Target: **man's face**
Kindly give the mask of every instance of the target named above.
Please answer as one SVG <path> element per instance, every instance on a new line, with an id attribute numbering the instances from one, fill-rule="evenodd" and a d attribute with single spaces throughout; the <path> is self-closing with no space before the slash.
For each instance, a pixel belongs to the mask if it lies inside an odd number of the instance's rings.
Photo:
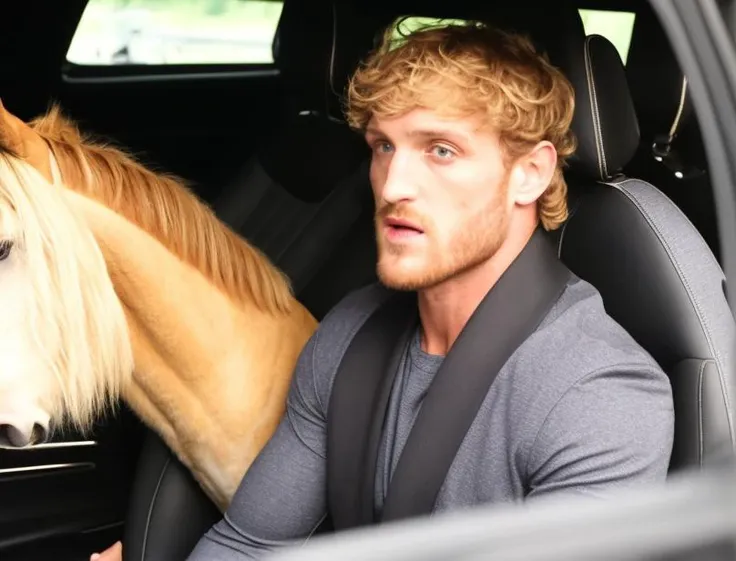
<path id="1" fill-rule="evenodd" d="M 371 181 L 376 203 L 376 230 L 378 249 L 377 274 L 384 284 L 395 289 L 414 290 L 432 287 L 458 275 L 490 259 L 505 240 L 512 206 L 508 193 L 508 173 L 503 163 L 498 136 L 480 125 L 480 120 L 471 118 L 457 119 L 442 118 L 428 110 L 416 109 L 400 117 L 391 119 L 373 118 L 367 128 L 366 139 L 372 150 Z"/>

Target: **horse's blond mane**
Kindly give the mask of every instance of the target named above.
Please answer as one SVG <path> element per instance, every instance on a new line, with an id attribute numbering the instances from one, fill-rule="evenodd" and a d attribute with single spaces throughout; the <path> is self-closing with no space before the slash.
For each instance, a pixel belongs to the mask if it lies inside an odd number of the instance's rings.
<path id="1" fill-rule="evenodd" d="M 289 311 L 294 301 L 288 279 L 259 250 L 247 243 L 224 224 L 187 188 L 182 180 L 172 175 L 157 174 L 147 169 L 123 150 L 83 135 L 71 121 L 64 116 L 56 104 L 46 114 L 31 121 L 29 125 L 47 141 L 58 163 L 65 186 L 97 200 L 139 226 L 162 243 L 177 256 L 197 269 L 226 294 L 242 302 L 251 302 L 271 313 Z"/>
<path id="2" fill-rule="evenodd" d="M 76 215 L 59 189 L 53 186 L 30 165 L 0 150 L 0 234 L 10 237 L 14 243 L 13 257 L 27 269 L 30 300 L 24 320 L 27 340 L 36 342 L 37 354 L 54 377 L 61 391 L 55 392 L 51 383 L 43 382 L 49 393 L 45 398 L 53 418 L 65 417 L 81 430 L 87 429 L 99 414 L 109 409 L 132 374 L 133 358 L 125 316 L 110 279 L 102 253 L 86 223 Z"/>

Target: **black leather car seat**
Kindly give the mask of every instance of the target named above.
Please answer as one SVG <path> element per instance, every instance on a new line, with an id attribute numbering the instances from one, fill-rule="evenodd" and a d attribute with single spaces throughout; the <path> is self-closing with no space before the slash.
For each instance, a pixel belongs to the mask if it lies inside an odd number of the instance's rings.
<path id="1" fill-rule="evenodd" d="M 576 90 L 576 109 L 573 125 L 579 144 L 568 175 L 570 183 L 570 217 L 559 234 L 559 254 L 572 271 L 599 289 L 607 311 L 654 357 L 669 376 L 673 389 L 675 408 L 675 440 L 670 469 L 699 468 L 713 461 L 732 461 L 734 452 L 733 393 L 736 325 L 725 295 L 725 276 L 703 237 L 678 207 L 656 187 L 646 181 L 621 173 L 639 145 L 639 127 L 623 64 L 613 44 L 599 35 L 585 36 L 580 19 L 571 13 L 564 21 L 564 27 L 554 26 L 559 39 L 550 43 L 551 60 L 565 71 Z"/>
<path id="2" fill-rule="evenodd" d="M 373 230 L 373 202 L 368 176 L 366 144 L 342 121 L 339 97 L 354 66 L 374 44 L 374 32 L 381 24 L 369 13 L 361 13 L 335 0 L 286 0 L 276 34 L 274 57 L 285 91 L 285 104 L 274 128 L 264 139 L 256 156 L 246 163 L 241 174 L 228 185 L 214 205 L 217 215 L 262 251 L 289 275 L 295 294 L 319 320 L 346 292 L 375 280 L 375 240 Z M 125 561 L 184 560 L 200 538 L 221 515 L 185 468 L 154 432 L 146 431 L 135 478 L 123 539 Z"/>
<path id="3" fill-rule="evenodd" d="M 554 235 L 559 245 L 559 255 L 573 272 L 599 289 L 607 311 L 655 358 L 669 377 L 673 387 L 675 414 L 675 439 L 670 470 L 701 467 L 710 461 L 733 460 L 735 448 L 733 412 L 736 325 L 725 295 L 725 276 L 707 243 L 682 210 L 654 185 L 636 177 L 628 177 L 622 172 L 639 146 L 639 126 L 622 61 L 615 47 L 601 35 L 587 36 L 575 2 L 567 0 L 541 4 L 509 3 L 480 3 L 469 0 L 457 0 L 451 4 L 432 0 L 393 0 L 385 4 L 396 13 L 433 17 L 479 19 L 502 28 L 526 34 L 565 73 L 575 89 L 576 103 L 572 126 L 579 143 L 566 174 L 569 184 L 570 218 Z"/>
<path id="4" fill-rule="evenodd" d="M 669 470 L 698 469 L 710 462 L 733 461 L 735 448 L 733 413 L 736 325 L 725 294 L 725 276 L 707 243 L 682 210 L 650 182 L 622 173 L 639 146 L 639 126 L 622 60 L 613 44 L 601 35 L 587 36 L 574 1 L 560 0 L 535 7 L 535 17 L 529 17 L 528 7 L 518 3 L 487 8 L 486 21 L 527 35 L 569 79 L 575 89 L 576 103 L 572 127 L 579 144 L 567 171 L 570 215 L 563 227 L 554 233 L 561 258 L 574 273 L 600 290 L 606 311 L 648 351 L 668 375 L 673 389 L 675 416 L 675 441 Z"/>

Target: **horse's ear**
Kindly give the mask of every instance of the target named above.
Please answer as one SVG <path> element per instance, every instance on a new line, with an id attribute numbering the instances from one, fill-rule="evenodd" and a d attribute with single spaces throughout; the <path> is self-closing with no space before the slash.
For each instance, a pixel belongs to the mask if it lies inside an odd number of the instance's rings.
<path id="1" fill-rule="evenodd" d="M 21 154 L 23 145 L 21 136 L 19 135 L 11 114 L 7 110 L 2 103 L 2 99 L 0 99 L 0 149 L 11 152 L 16 155 Z"/>
<path id="2" fill-rule="evenodd" d="M 6 124 L 9 124 L 9 113 L 5 107 L 2 102 L 2 98 L 0 98 L 0 127 L 5 130 Z"/>
<path id="3" fill-rule="evenodd" d="M 26 123 L 6 109 L 0 100 L 0 151 L 8 152 L 17 158 L 23 159 L 43 175 L 48 181 L 53 183 L 54 177 L 51 166 L 48 146 L 42 137 Z"/>

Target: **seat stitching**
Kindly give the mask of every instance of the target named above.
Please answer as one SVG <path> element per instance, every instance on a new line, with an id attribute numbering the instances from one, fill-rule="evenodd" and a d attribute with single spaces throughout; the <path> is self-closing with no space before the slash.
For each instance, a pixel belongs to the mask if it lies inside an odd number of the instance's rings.
<path id="1" fill-rule="evenodd" d="M 328 515 L 325 513 L 313 527 L 312 529 L 307 535 L 304 540 L 303 545 L 306 545 L 308 541 L 312 538 L 314 534 L 319 527 L 326 519 Z"/>
<path id="2" fill-rule="evenodd" d="M 586 78 L 588 83 L 588 91 L 591 109 L 598 162 L 599 173 L 602 179 L 608 176 L 607 165 L 600 121 L 592 64 L 590 53 L 590 43 L 593 36 L 587 36 L 585 41 L 584 52 Z"/>
<path id="3" fill-rule="evenodd" d="M 698 423 L 699 445 L 699 451 L 698 462 L 701 467 L 703 463 L 704 451 L 703 422 L 704 415 L 703 412 L 703 404 L 702 400 L 703 396 L 703 388 L 704 372 L 707 361 L 702 361 L 698 373 Z"/>
<path id="4" fill-rule="evenodd" d="M 570 211 L 568 219 L 565 222 L 562 227 L 562 229 L 558 243 L 557 254 L 558 259 L 561 259 L 565 233 L 566 233 L 566 229 L 575 213 L 576 213 L 580 205 L 580 201 L 577 201 L 574 208 Z"/>
<path id="5" fill-rule="evenodd" d="M 170 453 L 161 470 L 153 495 L 152 495 L 146 522 L 141 552 L 141 561 L 144 561 L 146 552 L 148 538 L 153 511 L 160 489 L 164 475 L 171 461 L 171 456 Z"/>
<path id="6" fill-rule="evenodd" d="M 686 221 L 690 222 L 690 220 L 680 207 L 675 204 L 659 189 L 653 185 L 643 180 L 630 178 L 625 178 L 619 181 L 615 181 L 601 182 L 604 184 L 616 187 L 618 188 L 631 183 L 636 183 L 645 184 L 667 200 L 666 201 L 670 208 L 679 214 Z M 709 258 L 714 266 L 720 268 L 720 265 L 712 252 L 709 252 Z M 708 244 L 696 228 L 695 231 L 705 245 Z"/>
<path id="7" fill-rule="evenodd" d="M 655 222 L 633 194 L 625 189 L 618 188 L 636 206 L 645 218 L 650 226 L 654 230 L 665 249 L 673 264 L 680 280 L 685 288 L 688 295 L 689 299 L 695 310 L 711 351 L 715 356 L 719 356 L 713 344 L 710 336 L 710 332 L 704 320 L 704 315 L 698 301 L 694 298 L 692 289 L 687 278 L 682 272 L 680 264 L 673 252 L 669 243 Z"/>
<path id="8" fill-rule="evenodd" d="M 723 406 L 726 411 L 728 417 L 729 408 L 728 401 L 726 397 L 727 393 L 723 389 L 723 385 L 721 382 L 721 387 L 722 391 L 721 393 L 723 397 Z M 711 359 L 707 359 L 704 361 L 703 370 L 706 363 L 711 363 L 715 364 L 718 372 L 718 366 L 716 362 Z M 705 456 L 704 455 L 704 442 L 701 442 L 701 455 Z M 719 375 L 719 383 L 722 379 Z M 700 440 L 703 440 L 702 435 Z M 702 387 L 701 390 L 702 392 Z M 730 429 L 730 424 L 729 427 Z"/>
<path id="9" fill-rule="evenodd" d="M 627 197 L 639 210 L 646 220 L 648 224 L 655 232 L 660 242 L 663 246 L 675 269 L 680 280 L 685 288 L 688 298 L 698 317 L 700 325 L 711 353 L 718 359 L 715 364 L 719 379 L 723 396 L 727 406 L 726 411 L 728 422 L 729 434 L 733 443 L 734 436 L 733 429 L 733 422 L 728 393 L 725 386 L 725 376 L 720 365 L 721 361 L 721 356 L 715 347 L 712 340 L 712 336 L 707 324 L 704 320 L 704 315 L 700 306 L 695 298 L 691 287 L 686 277 L 682 272 L 680 264 L 666 239 L 662 234 L 659 228 L 647 211 L 640 203 L 633 194 L 622 187 L 627 181 L 634 181 L 628 180 L 623 182 L 617 183 L 611 182 L 607 184 L 617 189 Z"/>

